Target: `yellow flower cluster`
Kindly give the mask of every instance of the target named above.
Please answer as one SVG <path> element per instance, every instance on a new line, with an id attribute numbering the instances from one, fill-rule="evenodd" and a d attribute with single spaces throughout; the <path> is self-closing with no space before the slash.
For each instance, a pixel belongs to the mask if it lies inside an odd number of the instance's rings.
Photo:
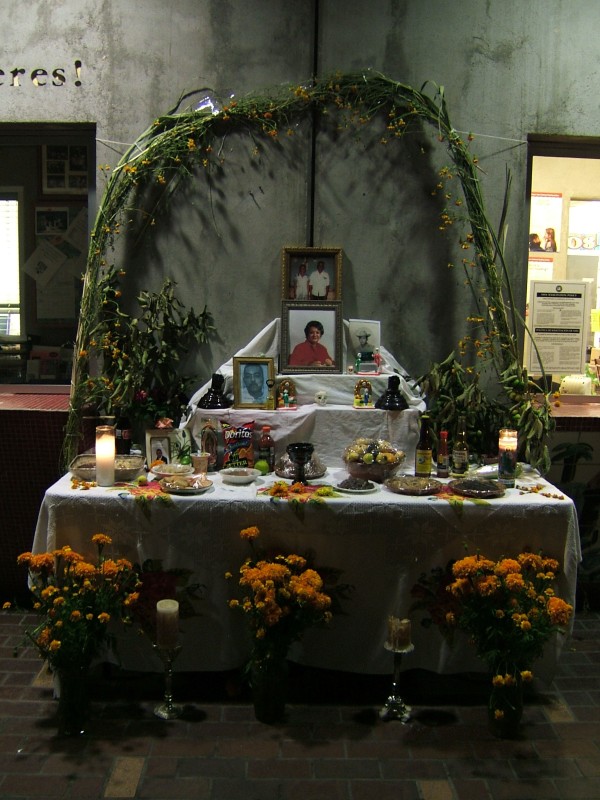
<path id="1" fill-rule="evenodd" d="M 451 568 L 452 578 L 447 587 L 455 605 L 444 617 L 445 624 L 458 626 L 466 630 L 475 644 L 479 655 L 493 664 L 499 661 L 515 665 L 529 666 L 533 660 L 541 655 L 545 643 L 554 632 L 559 631 L 570 622 L 573 610 L 572 606 L 557 596 L 552 585 L 559 570 L 558 560 L 529 552 L 523 552 L 515 558 L 503 558 L 495 561 L 480 554 L 470 555 L 455 562 Z"/>
<path id="2" fill-rule="evenodd" d="M 239 609 L 246 614 L 253 637 L 255 657 L 261 658 L 276 650 L 284 654 L 291 643 L 301 637 L 305 628 L 313 624 L 330 622 L 331 597 L 323 590 L 323 580 L 317 571 L 309 567 L 305 558 L 294 553 L 287 555 L 276 555 L 269 559 L 247 559 L 240 568 L 239 585 L 244 593 L 242 598 L 229 600 L 230 608 Z M 253 544 L 261 531 L 255 526 L 240 531 L 241 538 Z"/>
<path id="3" fill-rule="evenodd" d="M 91 538 L 98 555 L 97 564 L 92 563 L 69 546 L 50 552 L 36 554 L 25 552 L 18 556 L 17 563 L 28 568 L 34 610 L 42 614 L 42 621 L 28 635 L 44 658 L 55 668 L 87 664 L 108 637 L 107 624 L 114 618 L 129 622 L 129 610 L 140 596 L 136 590 L 140 582 L 129 560 L 105 558 L 102 551 L 113 542 L 110 536 L 98 532 Z"/>

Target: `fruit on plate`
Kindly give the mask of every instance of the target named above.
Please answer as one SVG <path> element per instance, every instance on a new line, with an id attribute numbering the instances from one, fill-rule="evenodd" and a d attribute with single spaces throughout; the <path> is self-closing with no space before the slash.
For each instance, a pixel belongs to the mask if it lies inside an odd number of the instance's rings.
<path id="1" fill-rule="evenodd" d="M 392 445 L 389 441 L 381 439 L 371 439 L 364 437 L 359 437 L 346 447 L 344 452 L 343 459 L 347 464 L 360 463 L 371 465 L 375 463 L 384 466 L 391 466 L 399 464 L 405 458 L 405 453 Z"/>

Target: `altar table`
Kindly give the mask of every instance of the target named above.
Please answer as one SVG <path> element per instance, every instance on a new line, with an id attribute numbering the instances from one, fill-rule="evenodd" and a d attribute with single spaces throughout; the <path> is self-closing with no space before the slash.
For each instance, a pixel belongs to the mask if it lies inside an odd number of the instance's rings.
<path id="1" fill-rule="evenodd" d="M 178 571 L 183 648 L 175 666 L 180 671 L 215 671 L 241 667 L 248 655 L 250 645 L 243 617 L 228 607 L 228 600 L 236 594 L 238 569 L 251 550 L 238 534 L 241 529 L 255 524 L 262 531 L 256 544 L 314 556 L 315 565 L 340 570 L 340 581 L 354 588 L 327 629 L 311 628 L 290 653 L 292 660 L 308 666 L 383 675 L 391 671 L 390 653 L 384 649 L 388 615 L 411 617 L 415 649 L 403 660 L 403 668 L 423 668 L 444 674 L 484 669 L 464 637 L 450 649 L 434 626 L 428 630 L 420 624 L 423 615 L 411 611 L 411 589 L 421 573 L 478 550 L 489 557 L 514 556 L 526 548 L 558 559 L 563 568 L 557 589 L 565 600 L 574 603 L 577 567 L 581 555 L 577 519 L 573 502 L 536 475 L 518 483 L 526 488 L 543 483 L 543 491 L 534 493 L 509 488 L 504 497 L 476 503 L 466 499 L 459 510 L 442 498 L 401 496 L 379 486 L 375 493 L 327 498 L 323 504 L 294 506 L 286 501 L 257 495 L 257 488 L 272 483 L 274 475 L 247 486 L 224 485 L 219 474 L 208 474 L 214 485 L 203 495 L 173 497 L 170 506 L 152 500 L 146 511 L 123 487 L 75 490 L 67 474 L 45 492 L 32 549 L 37 553 L 68 545 L 92 558 L 95 553 L 90 536 L 101 531 L 113 537 L 112 553 L 149 568 Z M 118 646 L 125 669 L 161 669 L 147 639 L 127 630 Z M 559 635 L 535 667 L 536 675 L 551 680 L 564 638 Z M 336 485 L 348 475 L 343 469 L 331 467 L 320 482 Z"/>

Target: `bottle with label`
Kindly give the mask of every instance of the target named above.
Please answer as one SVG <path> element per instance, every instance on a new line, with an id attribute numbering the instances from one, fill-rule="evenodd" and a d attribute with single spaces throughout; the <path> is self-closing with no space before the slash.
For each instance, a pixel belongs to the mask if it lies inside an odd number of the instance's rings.
<path id="1" fill-rule="evenodd" d="M 129 455 L 131 451 L 132 435 L 131 424 L 128 417 L 124 415 L 118 415 L 115 428 L 115 450 L 116 454 L 123 455 L 121 454 Z"/>
<path id="2" fill-rule="evenodd" d="M 458 419 L 458 425 L 452 449 L 452 475 L 455 477 L 462 477 L 467 474 L 469 465 L 469 454 L 467 442 L 466 427 L 466 420 L 464 415 L 460 415 Z"/>
<path id="3" fill-rule="evenodd" d="M 448 449 L 448 430 L 441 430 L 439 434 L 439 438 L 437 454 L 437 477 L 444 478 L 449 476 L 449 466 L 450 459 Z"/>
<path id="4" fill-rule="evenodd" d="M 416 449 L 415 464 L 415 476 L 420 477 L 430 477 L 432 468 L 432 446 L 429 415 L 425 414 L 421 418 L 421 425 L 420 434 Z"/>
<path id="5" fill-rule="evenodd" d="M 275 444 L 270 432 L 272 427 L 265 425 L 262 430 L 258 445 L 258 455 L 257 464 L 261 461 L 266 463 L 268 466 L 268 471 L 273 473 L 275 466 Z"/>

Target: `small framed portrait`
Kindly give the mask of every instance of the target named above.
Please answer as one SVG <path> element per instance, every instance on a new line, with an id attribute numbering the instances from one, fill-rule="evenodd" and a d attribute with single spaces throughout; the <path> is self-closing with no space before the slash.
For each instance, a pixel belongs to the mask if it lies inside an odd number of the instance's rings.
<path id="1" fill-rule="evenodd" d="M 349 319 L 349 331 L 351 344 L 355 355 L 360 354 L 363 360 L 372 360 L 375 352 L 378 351 L 381 345 L 380 338 L 380 321 L 376 320 L 354 319 Z"/>
<path id="2" fill-rule="evenodd" d="M 289 373 L 342 373 L 342 329 L 341 302 L 316 302 L 282 301 L 282 310 L 280 352 L 280 366 L 279 370 L 282 374 Z"/>
<path id="3" fill-rule="evenodd" d="M 35 233 L 39 236 L 64 236 L 68 230 L 69 224 L 69 209 L 65 207 L 58 207 L 40 206 L 35 208 Z"/>
<path id="4" fill-rule="evenodd" d="M 291 247 L 284 247 L 282 251 L 282 299 L 306 302 L 326 302 L 341 301 L 342 252 L 341 248 Z"/>
<path id="5" fill-rule="evenodd" d="M 146 431 L 146 456 L 148 467 L 153 464 L 162 462 L 166 464 L 170 463 L 174 460 L 177 449 L 178 437 L 178 433 L 177 429 L 166 429 L 150 429 Z"/>
<path id="6" fill-rule="evenodd" d="M 275 379 L 274 359 L 263 357 L 241 357 L 233 357 L 233 375 L 234 407 L 239 408 L 267 408 L 270 394 L 273 390 Z"/>

